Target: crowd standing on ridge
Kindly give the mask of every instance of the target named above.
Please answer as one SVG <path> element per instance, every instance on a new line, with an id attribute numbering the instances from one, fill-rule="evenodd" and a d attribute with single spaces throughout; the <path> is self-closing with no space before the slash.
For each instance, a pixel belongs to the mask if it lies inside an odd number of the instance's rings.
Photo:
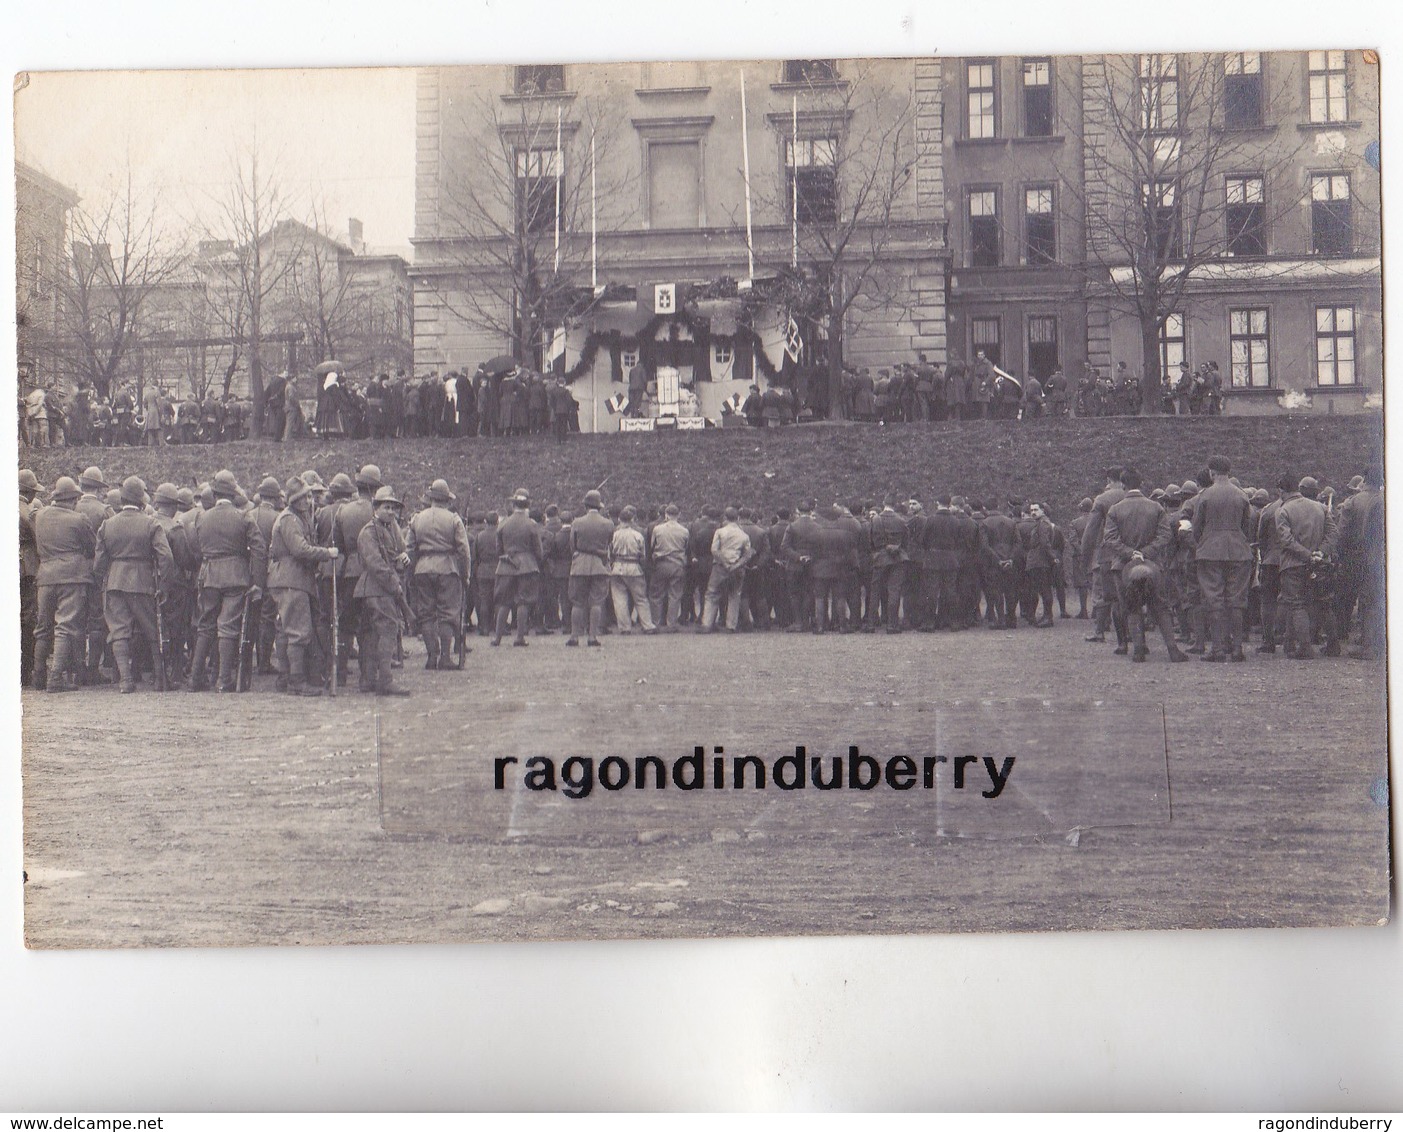
<path id="1" fill-rule="evenodd" d="M 324 480 L 316 470 L 262 481 L 249 492 L 225 469 L 194 490 L 128 476 L 113 488 L 97 465 L 45 487 L 28 468 L 19 474 L 22 677 L 28 687 L 58 692 L 115 682 L 130 693 L 149 672 L 159 689 L 244 691 L 264 676 L 289 695 L 314 696 L 348 687 L 354 659 L 360 692 L 406 696 L 394 680 L 406 636 L 422 636 L 428 670 L 463 668 L 473 637 L 525 647 L 531 637 L 564 633 L 566 646 L 600 646 L 606 633 L 753 632 L 825 633 L 1053 629 L 1062 618 L 1091 620 L 1090 642 L 1115 642 L 1115 652 L 1142 663 L 1150 653 L 1147 632 L 1158 628 L 1168 660 L 1243 661 L 1252 632 L 1260 654 L 1337 656 L 1355 633 L 1358 659 L 1384 654 L 1384 515 L 1381 467 L 1373 463 L 1338 493 L 1313 477 L 1283 474 L 1272 490 L 1240 486 L 1226 458 L 1214 457 L 1194 477 L 1146 493 L 1135 468 L 1108 468 L 1103 489 L 1062 526 L 1043 501 L 949 496 L 822 504 L 810 499 L 768 513 L 748 506 L 706 506 L 684 523 L 678 506 L 606 506 L 599 490 L 543 507 L 519 489 L 500 513 L 460 512 L 447 481 L 436 478 L 411 513 L 374 464 Z"/>

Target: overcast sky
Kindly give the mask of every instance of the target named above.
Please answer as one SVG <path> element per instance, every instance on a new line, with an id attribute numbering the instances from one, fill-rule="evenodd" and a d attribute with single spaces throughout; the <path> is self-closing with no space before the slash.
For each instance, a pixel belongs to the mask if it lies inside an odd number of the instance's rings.
<path id="1" fill-rule="evenodd" d="M 259 150 L 261 169 L 275 174 L 301 211 L 318 201 L 335 233 L 344 233 L 349 216 L 362 220 L 369 245 L 407 249 L 413 226 L 414 123 L 415 71 L 410 68 L 367 69 L 80 72 L 32 72 L 16 96 L 16 156 L 76 190 L 90 208 L 120 189 L 129 166 L 139 196 L 158 193 L 163 211 L 176 230 L 218 223 L 212 202 L 229 182 L 234 154 Z"/>

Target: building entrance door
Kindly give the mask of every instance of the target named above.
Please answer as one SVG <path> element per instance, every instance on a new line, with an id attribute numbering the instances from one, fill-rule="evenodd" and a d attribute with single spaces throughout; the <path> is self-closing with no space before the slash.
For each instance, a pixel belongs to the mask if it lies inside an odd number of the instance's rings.
<path id="1" fill-rule="evenodd" d="M 1060 367 L 1057 337 L 1057 321 L 1055 316 L 1031 316 L 1028 321 L 1028 365 L 1030 374 L 1042 382 Z"/>

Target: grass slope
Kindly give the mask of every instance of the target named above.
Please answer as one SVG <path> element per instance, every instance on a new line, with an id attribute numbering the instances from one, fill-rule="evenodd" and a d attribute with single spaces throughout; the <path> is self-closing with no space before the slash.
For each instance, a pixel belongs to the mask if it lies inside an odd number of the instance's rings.
<path id="1" fill-rule="evenodd" d="M 1042 498 L 1065 520 L 1081 497 L 1101 488 L 1100 468 L 1115 462 L 1134 463 L 1151 486 L 1195 476 L 1211 454 L 1226 454 L 1246 485 L 1269 485 L 1281 472 L 1316 475 L 1341 486 L 1383 448 L 1382 418 L 1373 414 L 1354 415 L 1191 418 L 1115 418 L 1046 421 L 1024 426 L 1011 421 L 896 425 L 828 424 L 769 431 L 730 428 L 699 433 L 577 435 L 561 446 L 551 437 L 450 440 L 247 442 L 207 447 L 39 450 L 21 454 L 45 484 L 97 462 L 113 486 L 128 474 L 140 474 L 153 489 L 163 479 L 191 485 L 222 467 L 231 468 L 250 491 L 266 473 L 284 479 L 311 466 L 325 478 L 373 461 L 407 501 L 415 500 L 433 478 L 446 477 L 465 510 L 498 508 L 515 488 L 525 486 L 538 501 L 577 505 L 584 492 L 606 480 L 605 501 L 656 505 L 675 500 L 689 516 L 707 501 L 777 508 L 807 497 L 823 501 L 879 498 L 888 490 L 928 500 L 939 493 Z"/>

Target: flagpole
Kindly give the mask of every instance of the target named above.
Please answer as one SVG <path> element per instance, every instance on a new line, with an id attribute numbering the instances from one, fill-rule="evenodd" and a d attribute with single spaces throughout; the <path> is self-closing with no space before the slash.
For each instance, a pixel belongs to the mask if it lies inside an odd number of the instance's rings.
<path id="1" fill-rule="evenodd" d="M 558 274 L 560 261 L 560 226 L 562 163 L 561 159 L 562 135 L 562 108 L 557 107 L 557 142 L 555 156 L 555 186 L 554 269 Z"/>
<path id="2" fill-rule="evenodd" d="M 791 267 L 797 270 L 797 252 L 798 168 L 797 121 L 797 95 L 793 95 L 792 104 L 791 178 L 792 182 L 792 213 L 791 222 L 792 236 Z"/>
<path id="3" fill-rule="evenodd" d="M 596 166 L 595 133 L 592 128 L 590 140 L 591 182 L 591 249 L 592 291 L 597 289 L 597 227 Z"/>
<path id="4" fill-rule="evenodd" d="M 748 279 L 753 284 L 755 274 L 752 231 L 752 216 L 750 166 L 749 157 L 745 77 L 743 67 L 741 73 L 741 102 L 744 178 L 745 194 L 746 235 L 748 259 Z"/>

